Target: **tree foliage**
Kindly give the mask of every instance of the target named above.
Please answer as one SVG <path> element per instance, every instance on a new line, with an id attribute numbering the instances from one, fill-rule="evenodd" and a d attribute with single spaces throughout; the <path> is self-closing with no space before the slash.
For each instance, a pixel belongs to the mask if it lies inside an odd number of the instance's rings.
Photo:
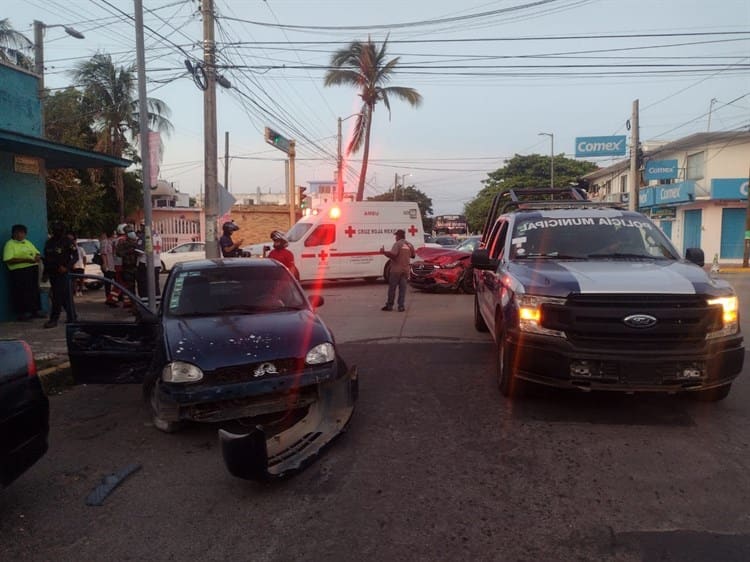
<path id="1" fill-rule="evenodd" d="M 393 200 L 403 201 L 416 202 L 420 210 L 423 223 L 423 227 L 425 231 L 431 231 L 432 221 L 431 215 L 433 214 L 432 199 L 413 185 L 410 185 L 405 188 L 398 186 L 397 193 L 397 199 L 394 199 L 394 193 L 393 189 L 376 196 L 368 197 L 368 201 L 395 201 Z"/>
<path id="2" fill-rule="evenodd" d="M 470 230 L 478 231 L 483 227 L 494 196 L 498 193 L 512 189 L 536 188 L 549 187 L 550 183 L 550 157 L 537 154 L 531 155 L 516 155 L 505 163 L 505 166 L 488 174 L 488 178 L 482 181 L 484 185 L 474 199 L 465 204 L 464 210 Z M 579 178 L 597 168 L 595 163 L 571 159 L 561 155 L 555 155 L 554 162 L 555 187 L 564 187 L 576 183 Z"/>
<path id="3" fill-rule="evenodd" d="M 362 164 L 356 200 L 363 200 L 369 153 L 372 117 L 376 104 L 382 101 L 390 116 L 390 100 L 395 97 L 407 102 L 414 107 L 418 107 L 422 101 L 422 97 L 414 88 L 384 85 L 390 81 L 399 61 L 399 57 L 386 60 L 387 38 L 379 47 L 368 37 L 366 42 L 354 41 L 347 47 L 336 51 L 331 58 L 331 69 L 326 72 L 324 86 L 349 85 L 358 88 L 362 104 L 356 123 L 354 133 L 347 149 L 347 154 L 356 152 L 363 146 Z"/>
<path id="4" fill-rule="evenodd" d="M 31 55 L 33 47 L 33 42 L 23 34 L 15 30 L 7 17 L 0 20 L 0 61 L 19 66 L 30 71 L 34 69 L 34 64 Z"/>

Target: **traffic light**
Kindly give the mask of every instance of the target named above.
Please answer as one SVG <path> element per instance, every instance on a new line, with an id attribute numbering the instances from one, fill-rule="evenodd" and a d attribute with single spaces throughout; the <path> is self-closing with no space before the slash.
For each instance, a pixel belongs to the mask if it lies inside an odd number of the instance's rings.
<path id="1" fill-rule="evenodd" d="M 309 201 L 307 197 L 305 196 L 305 192 L 307 188 L 303 186 L 298 186 L 298 190 L 299 202 L 300 208 L 304 211 L 308 206 Z"/>
<path id="2" fill-rule="evenodd" d="M 279 133 L 269 127 L 265 127 L 264 132 L 264 137 L 266 142 L 271 145 L 286 153 L 289 153 L 290 147 L 290 140 L 284 137 Z"/>

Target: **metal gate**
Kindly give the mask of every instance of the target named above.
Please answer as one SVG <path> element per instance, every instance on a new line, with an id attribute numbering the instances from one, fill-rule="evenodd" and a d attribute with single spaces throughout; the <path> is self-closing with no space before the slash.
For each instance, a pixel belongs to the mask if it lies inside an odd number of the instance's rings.
<path id="1" fill-rule="evenodd" d="M 161 234 L 162 242 L 162 252 L 167 251 L 178 245 L 188 242 L 201 241 L 202 239 L 200 228 L 200 222 L 197 218 L 192 220 L 178 217 L 167 217 L 154 222 L 155 229 Z"/>

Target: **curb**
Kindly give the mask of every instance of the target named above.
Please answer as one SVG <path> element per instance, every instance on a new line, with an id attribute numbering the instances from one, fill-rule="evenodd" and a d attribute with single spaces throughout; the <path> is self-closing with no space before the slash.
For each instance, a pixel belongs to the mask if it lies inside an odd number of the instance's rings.
<path id="1" fill-rule="evenodd" d="M 44 390 L 47 395 L 60 394 L 64 388 L 73 385 L 73 381 L 69 361 L 65 361 L 56 365 L 40 370 L 37 374 Z"/>

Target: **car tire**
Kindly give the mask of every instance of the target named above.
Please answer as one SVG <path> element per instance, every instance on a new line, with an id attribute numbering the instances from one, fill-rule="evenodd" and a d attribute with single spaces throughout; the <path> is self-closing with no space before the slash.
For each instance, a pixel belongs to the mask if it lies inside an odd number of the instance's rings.
<path id="1" fill-rule="evenodd" d="M 152 422 L 154 427 L 165 433 L 174 433 L 180 430 L 183 426 L 183 422 L 179 421 L 168 421 L 163 419 L 158 416 L 158 403 L 159 399 L 158 394 L 158 382 L 154 382 L 151 386 L 149 393 L 149 404 L 152 416 Z"/>
<path id="2" fill-rule="evenodd" d="M 160 264 L 161 265 L 160 272 L 161 273 L 167 273 L 168 271 L 168 269 L 166 267 L 164 262 L 162 260 Z"/>
<path id="3" fill-rule="evenodd" d="M 460 283 L 459 287 L 462 292 L 466 294 L 474 294 L 475 292 L 473 276 L 473 270 L 469 269 L 465 269 Z"/>
<path id="4" fill-rule="evenodd" d="M 488 327 L 481 314 L 479 307 L 478 299 L 475 293 L 474 304 L 474 326 L 477 331 L 484 333 L 488 332 Z"/>
<path id="5" fill-rule="evenodd" d="M 717 402 L 726 398 L 729 394 L 731 390 L 732 385 L 731 383 L 725 385 L 705 390 L 690 392 L 689 395 L 693 400 L 704 402 Z"/>
<path id="6" fill-rule="evenodd" d="M 496 364 L 497 380 L 498 386 L 502 395 L 508 398 L 518 398 L 523 395 L 524 385 L 523 381 L 516 376 L 514 364 L 514 357 L 512 348 L 508 343 L 504 332 L 499 325 L 495 330 L 498 335 L 496 353 L 497 359 Z"/>
<path id="7" fill-rule="evenodd" d="M 85 288 L 88 290 L 97 290 L 101 289 L 103 284 L 99 282 L 93 282 L 95 283 L 91 283 L 85 284 Z"/>

